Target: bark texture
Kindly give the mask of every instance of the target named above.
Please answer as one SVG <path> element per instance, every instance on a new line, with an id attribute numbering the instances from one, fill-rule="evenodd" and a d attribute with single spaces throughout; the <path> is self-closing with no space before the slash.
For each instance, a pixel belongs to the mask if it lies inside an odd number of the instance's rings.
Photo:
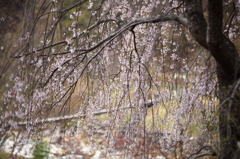
<path id="1" fill-rule="evenodd" d="M 240 122 L 240 92 L 238 91 L 239 87 L 240 67 L 240 63 L 238 57 L 238 53 L 236 48 L 234 44 L 226 37 L 222 33 L 223 5 L 221 0 L 208 0 L 208 20 L 204 19 L 202 8 L 202 0 L 185 0 L 186 8 L 186 15 L 188 19 L 189 24 L 188 25 L 190 32 L 196 41 L 205 48 L 208 49 L 216 61 L 217 65 L 217 74 L 219 85 L 219 91 L 218 95 L 221 103 L 219 110 L 220 115 L 219 116 L 220 145 L 220 159 L 236 159 L 240 158 L 239 147 L 238 149 L 237 143 L 240 142 L 240 132 L 239 128 Z"/>

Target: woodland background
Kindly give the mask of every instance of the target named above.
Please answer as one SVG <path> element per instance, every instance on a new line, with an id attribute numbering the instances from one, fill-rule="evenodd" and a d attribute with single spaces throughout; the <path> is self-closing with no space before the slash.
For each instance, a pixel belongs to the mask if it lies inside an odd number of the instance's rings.
<path id="1" fill-rule="evenodd" d="M 21 158 L 22 154 L 18 155 L 26 144 L 31 141 L 32 145 L 29 152 L 36 158 L 46 158 L 50 155 L 60 158 L 71 154 L 77 158 L 118 158 L 189 158 L 204 156 L 208 158 L 217 158 L 220 149 L 219 136 L 219 113 L 218 84 L 215 61 L 211 54 L 193 39 L 187 27 L 172 21 L 167 21 L 159 23 L 147 23 L 137 25 L 132 28 L 121 31 L 127 22 L 139 17 L 154 17 L 158 15 L 181 14 L 185 9 L 185 1 L 166 0 L 140 1 L 123 0 L 119 1 L 108 1 L 46 0 L 36 1 L 14 0 L 8 1 L 0 0 L 0 11 L 0 110 L 1 117 L 0 129 L 1 147 L 11 140 L 15 143 L 10 152 L 0 153 L 4 157 Z M 232 1 L 225 0 L 223 4 L 223 34 L 233 42 L 237 50 L 240 50 L 239 27 L 239 18 L 237 14 L 237 8 Z M 203 14 L 206 19 L 208 15 L 207 0 L 202 0 Z M 61 150 L 62 154 L 55 154 L 51 144 L 57 145 Z M 91 151 L 83 151 L 85 147 L 90 147 Z"/>

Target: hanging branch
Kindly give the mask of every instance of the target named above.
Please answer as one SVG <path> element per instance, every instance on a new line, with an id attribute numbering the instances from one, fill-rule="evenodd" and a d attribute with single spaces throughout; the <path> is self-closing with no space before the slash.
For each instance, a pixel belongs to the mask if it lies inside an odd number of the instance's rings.
<path id="1" fill-rule="evenodd" d="M 207 145 L 202 147 L 197 151 L 197 152 L 190 155 L 187 159 L 189 159 L 194 156 L 196 157 L 193 158 L 195 159 L 205 156 L 211 156 L 209 155 L 214 156 L 215 156 L 219 154 L 219 152 L 215 146 L 211 145 Z M 207 153 L 199 154 L 203 149 L 207 149 L 205 148 L 211 148 L 212 150 L 212 152 L 208 153 L 210 152 Z M 194 155 L 198 155 L 196 156 Z"/>

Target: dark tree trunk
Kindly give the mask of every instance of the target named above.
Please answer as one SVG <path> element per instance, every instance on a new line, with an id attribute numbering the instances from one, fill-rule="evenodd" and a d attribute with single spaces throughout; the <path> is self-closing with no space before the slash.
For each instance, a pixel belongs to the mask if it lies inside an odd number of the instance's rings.
<path id="1" fill-rule="evenodd" d="M 234 44 L 226 37 L 222 33 L 222 16 L 223 18 L 222 1 L 220 0 L 208 0 L 208 18 L 207 22 L 204 18 L 202 8 L 202 0 L 185 0 L 186 8 L 187 8 L 186 12 L 189 22 L 188 26 L 191 34 L 197 42 L 205 48 L 208 49 L 216 61 L 217 65 L 217 74 L 219 86 L 218 96 L 220 101 L 219 114 L 220 147 L 220 159 L 230 159 L 234 158 L 239 159 L 240 155 L 238 146 L 238 142 L 240 142 L 240 94 L 239 87 L 240 83 L 239 79 L 240 75 L 240 63 L 238 57 L 238 53 Z"/>

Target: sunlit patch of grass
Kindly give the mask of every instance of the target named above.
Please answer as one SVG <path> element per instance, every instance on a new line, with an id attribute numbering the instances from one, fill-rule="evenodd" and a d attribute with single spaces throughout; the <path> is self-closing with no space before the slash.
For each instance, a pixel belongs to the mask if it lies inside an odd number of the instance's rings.
<path id="1" fill-rule="evenodd" d="M 0 152 L 0 159 L 7 159 L 11 158 L 11 155 L 7 153 L 3 152 Z M 13 155 L 14 157 L 14 159 L 25 159 L 27 158 L 17 155 Z"/>
<path id="2" fill-rule="evenodd" d="M 10 155 L 6 153 L 2 152 L 0 152 L 0 159 L 9 159 L 10 157 Z"/>
<path id="3" fill-rule="evenodd" d="M 46 142 L 40 142 L 39 144 L 35 146 L 33 153 L 34 159 L 43 159 L 48 158 L 49 152 L 49 144 Z"/>
<path id="4" fill-rule="evenodd" d="M 109 114 L 107 113 L 105 114 L 98 115 L 95 117 L 99 120 L 106 120 L 109 116 Z"/>
<path id="5" fill-rule="evenodd" d="M 199 136 L 199 128 L 200 128 L 198 124 L 190 124 L 188 127 L 188 131 L 187 132 L 190 136 L 194 137 L 194 138 Z"/>
<path id="6" fill-rule="evenodd" d="M 215 119 L 218 115 L 216 114 L 218 114 L 214 107 L 211 106 L 211 109 L 215 109 L 213 110 L 207 110 L 208 109 L 208 103 L 210 102 L 217 107 L 218 100 L 210 98 L 211 97 L 199 97 L 199 100 L 201 100 L 203 104 L 202 106 L 204 111 L 206 109 L 205 113 L 203 114 L 202 115 L 202 111 L 197 108 L 193 107 L 193 109 L 189 112 L 188 116 L 192 116 L 193 117 L 190 117 L 190 121 L 187 117 L 186 120 L 180 122 L 184 125 L 180 125 L 185 128 L 187 134 L 192 137 L 195 138 L 202 135 L 201 133 L 200 135 L 200 129 L 207 129 L 209 133 L 212 133 L 214 138 L 214 134 L 216 134 L 217 126 L 215 125 L 214 124 L 212 120 L 216 120 Z M 174 123 L 176 119 L 172 119 L 168 117 L 174 110 L 178 108 L 178 101 L 176 100 L 172 100 L 170 101 L 163 103 L 165 104 L 160 104 L 152 107 L 147 110 L 147 114 L 145 120 L 146 127 L 149 129 L 155 129 L 162 130 L 167 129 L 171 132 L 173 124 Z M 198 118 L 203 116 L 206 117 L 206 120 L 202 120 L 198 123 L 192 122 L 191 118 L 197 119 Z M 210 120 L 209 122 L 207 121 Z"/>
<path id="7" fill-rule="evenodd" d="M 145 122 L 147 127 L 151 127 L 154 126 L 154 128 L 164 129 L 166 126 L 166 124 L 168 128 L 172 123 L 174 121 L 169 120 L 165 121 L 167 116 L 169 112 L 177 107 L 177 102 L 174 100 L 171 101 L 163 103 L 165 104 L 160 104 L 152 107 L 147 110 L 146 120 Z"/>

